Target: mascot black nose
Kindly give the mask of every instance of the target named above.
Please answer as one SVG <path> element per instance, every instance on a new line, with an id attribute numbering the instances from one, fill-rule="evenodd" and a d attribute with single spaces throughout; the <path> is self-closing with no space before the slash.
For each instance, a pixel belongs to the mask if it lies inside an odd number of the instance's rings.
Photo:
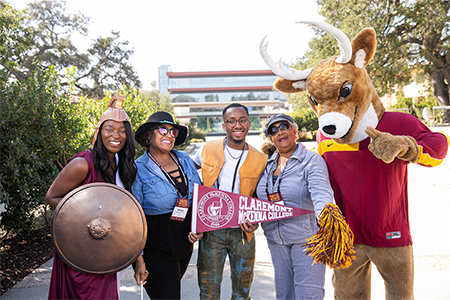
<path id="1" fill-rule="evenodd" d="M 334 135 L 336 131 L 336 126 L 334 125 L 326 125 L 328 126 L 324 126 L 322 129 L 324 132 L 330 135 Z"/>

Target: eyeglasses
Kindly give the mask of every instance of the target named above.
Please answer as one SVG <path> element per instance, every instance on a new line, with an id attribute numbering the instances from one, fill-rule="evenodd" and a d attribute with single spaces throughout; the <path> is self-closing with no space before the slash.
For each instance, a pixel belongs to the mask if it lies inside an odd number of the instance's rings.
<path id="1" fill-rule="evenodd" d="M 170 131 L 170 135 L 174 138 L 176 138 L 178 136 L 179 132 L 179 130 L 174 128 L 168 129 L 167 127 L 163 126 L 159 126 L 155 129 L 158 129 L 158 131 L 162 136 L 166 136 Z"/>
<path id="2" fill-rule="evenodd" d="M 282 122 L 277 126 L 271 126 L 268 131 L 270 136 L 271 134 L 272 136 L 276 135 L 279 131 L 285 131 L 290 129 L 291 127 L 291 125 L 287 122 Z"/>
<path id="3" fill-rule="evenodd" d="M 236 126 L 236 125 L 238 121 L 241 126 L 246 126 L 248 124 L 249 120 L 246 118 L 242 118 L 238 120 L 234 119 L 229 119 L 224 122 L 227 123 L 228 126 L 232 127 Z"/>

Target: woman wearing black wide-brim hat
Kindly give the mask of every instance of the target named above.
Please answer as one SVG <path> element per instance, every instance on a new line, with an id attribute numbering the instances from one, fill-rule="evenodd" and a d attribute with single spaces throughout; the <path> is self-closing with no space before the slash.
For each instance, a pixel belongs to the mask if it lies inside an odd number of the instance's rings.
<path id="1" fill-rule="evenodd" d="M 135 140 L 146 150 L 144 154 L 136 160 L 138 172 L 131 191 L 141 205 L 146 216 L 148 228 L 148 234 L 143 256 L 149 273 L 145 287 L 147 293 L 151 299 L 181 299 L 181 280 L 188 266 L 193 251 L 193 243 L 201 238 L 202 234 L 191 234 L 191 208 L 194 183 L 202 184 L 194 163 L 186 152 L 176 151 L 173 147 L 182 144 L 188 135 L 188 130 L 186 126 L 175 123 L 172 116 L 166 112 L 160 111 L 151 115 L 147 121 L 138 128 L 135 134 Z"/>
<path id="2" fill-rule="evenodd" d="M 142 146 L 147 149 L 148 145 L 146 144 L 147 136 L 143 136 L 143 134 L 148 133 L 150 129 L 154 129 L 160 126 L 164 127 L 166 125 L 172 125 L 178 132 L 177 137 L 176 135 L 174 146 L 180 145 L 184 142 L 188 135 L 188 127 L 184 125 L 176 124 L 175 123 L 172 116 L 168 113 L 163 111 L 158 111 L 150 116 L 145 123 L 140 126 L 137 130 L 135 134 L 135 140 Z"/>

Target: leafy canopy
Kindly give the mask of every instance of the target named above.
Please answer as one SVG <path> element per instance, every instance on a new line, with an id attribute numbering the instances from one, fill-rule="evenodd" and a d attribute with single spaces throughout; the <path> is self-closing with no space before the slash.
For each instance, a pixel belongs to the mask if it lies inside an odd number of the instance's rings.
<path id="1" fill-rule="evenodd" d="M 412 71 L 427 74 L 431 83 L 431 87 L 439 105 L 450 105 L 449 98 L 450 66 L 450 5 L 448 0 L 418 0 L 414 1 L 404 0 L 317 0 L 320 10 L 320 14 L 324 16 L 327 22 L 343 31 L 351 39 L 365 27 L 373 27 L 377 34 L 377 51 L 373 60 L 367 67 L 373 83 L 380 96 L 393 93 L 397 85 L 401 86 L 409 83 Z M 322 31 L 316 30 L 317 37 L 309 43 L 311 50 L 298 60 L 294 67 L 301 69 L 314 66 L 317 62 L 339 53 L 336 40 L 330 35 Z"/>
<path id="2" fill-rule="evenodd" d="M 89 18 L 82 13 L 74 14 L 66 13 L 66 0 L 42 0 L 30 3 L 25 11 L 16 10 L 1 0 L 0 6 L 5 13 L 0 18 L 2 29 L 0 36 L 0 41 L 8 40 L 5 44 L 1 43 L 0 50 L 1 57 L 0 62 L 4 68 L 8 62 L 16 62 L 17 68 L 11 73 L 16 79 L 21 80 L 30 77 L 33 71 L 39 68 L 42 72 L 53 65 L 58 74 L 62 76 L 66 73 L 66 69 L 76 67 L 76 72 L 73 81 L 78 93 L 97 99 L 103 98 L 105 90 L 117 90 L 123 86 L 141 88 L 141 83 L 130 61 L 134 51 L 130 46 L 128 41 L 121 41 L 119 32 L 112 31 L 110 36 L 96 38 L 86 52 L 80 52 L 72 40 L 74 35 L 87 36 Z M 71 83 L 62 80 L 61 85 L 66 86 Z"/>

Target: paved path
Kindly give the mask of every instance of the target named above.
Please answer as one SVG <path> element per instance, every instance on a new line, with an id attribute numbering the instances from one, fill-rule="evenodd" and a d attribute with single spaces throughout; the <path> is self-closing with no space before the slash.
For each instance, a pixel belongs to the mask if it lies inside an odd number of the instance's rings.
<path id="1" fill-rule="evenodd" d="M 423 299 L 432 300 L 450 299 L 450 242 L 448 238 L 450 230 L 450 158 L 436 168 L 426 168 L 415 165 L 409 165 L 409 194 L 411 230 L 414 244 L 415 266 L 415 298 L 419 300 Z M 252 298 L 258 300 L 275 299 L 275 292 L 273 282 L 273 269 L 267 243 L 260 227 L 256 232 L 256 258 L 255 277 L 251 292 Z M 52 259 L 0 297 L 1 300 L 18 299 L 47 299 Z M 198 299 L 198 289 L 196 275 L 196 269 L 197 249 L 195 248 L 189 267 L 182 281 L 182 299 Z M 128 268 L 123 271 L 120 291 L 122 300 L 140 299 L 140 289 L 134 282 L 132 269 Z M 384 299 L 384 284 L 375 267 L 372 271 L 372 300 Z M 222 299 L 230 299 L 231 291 L 231 284 L 229 276 L 229 268 L 227 264 L 224 274 L 224 281 L 222 285 Z M 333 300 L 333 288 L 331 282 L 332 271 L 327 269 L 326 275 L 325 300 Z M 248 142 L 258 149 L 263 141 L 257 136 L 248 136 Z M 315 143 L 304 143 L 309 148 L 313 147 Z M 144 299 L 149 299 L 145 293 L 144 291 Z M 450 131 L 447 127 L 446 131 L 450 136 Z M 191 154 L 195 153 L 195 149 Z"/>

